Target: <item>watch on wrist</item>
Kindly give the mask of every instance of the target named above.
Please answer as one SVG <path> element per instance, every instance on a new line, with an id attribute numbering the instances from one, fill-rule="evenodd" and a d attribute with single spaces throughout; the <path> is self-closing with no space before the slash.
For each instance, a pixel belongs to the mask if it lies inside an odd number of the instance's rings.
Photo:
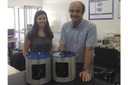
<path id="1" fill-rule="evenodd" d="M 82 71 L 85 71 L 89 73 L 89 69 L 85 68 L 84 67 Z"/>

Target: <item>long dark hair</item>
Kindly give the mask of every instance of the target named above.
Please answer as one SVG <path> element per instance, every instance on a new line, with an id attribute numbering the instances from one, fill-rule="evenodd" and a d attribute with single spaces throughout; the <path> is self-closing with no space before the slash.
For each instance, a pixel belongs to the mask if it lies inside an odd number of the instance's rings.
<path id="1" fill-rule="evenodd" d="M 44 31 L 47 36 L 51 36 L 52 34 L 52 32 L 50 28 L 48 18 L 46 12 L 42 10 L 40 10 L 36 12 L 34 18 L 34 23 L 32 29 L 32 34 L 36 34 L 37 36 L 39 28 L 39 27 L 37 23 L 37 17 L 40 15 L 45 14 L 47 21 L 45 26 Z"/>

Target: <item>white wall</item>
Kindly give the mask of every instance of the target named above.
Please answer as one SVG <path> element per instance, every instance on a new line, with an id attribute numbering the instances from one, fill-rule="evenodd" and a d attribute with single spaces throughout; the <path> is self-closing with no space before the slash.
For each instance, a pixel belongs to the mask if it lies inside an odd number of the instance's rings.
<path id="1" fill-rule="evenodd" d="M 32 6 L 42 6 L 42 0 L 8 0 L 8 7 L 21 6 L 25 5 Z"/>
<path id="2" fill-rule="evenodd" d="M 27 6 L 38 7 L 42 7 L 42 0 L 8 0 L 8 7 L 24 7 L 26 5 Z M 15 29 L 17 32 L 19 28 L 20 28 L 20 30 L 21 30 L 20 35 L 20 39 L 19 36 L 18 32 L 16 33 L 15 36 L 17 39 L 24 40 L 24 35 L 21 29 L 22 29 L 24 28 L 24 14 L 23 16 L 24 12 L 25 11 L 21 10 L 20 10 L 19 14 L 20 12 L 20 18 L 19 16 L 20 22 L 20 27 L 19 26 L 18 21 L 17 23 L 18 17 L 18 15 L 16 15 L 15 19 L 16 17 L 16 22 Z M 33 17 L 35 15 L 36 9 L 32 8 L 34 9 L 30 11 L 32 12 L 28 11 L 26 12 L 29 12 L 30 16 L 26 16 L 28 17 L 26 22 L 28 23 L 26 24 L 30 24 L 33 23 Z M 9 9 L 8 9 L 8 13 L 11 14 L 12 14 L 12 18 L 9 14 L 7 17 L 12 20 L 8 20 L 10 21 L 8 22 L 12 22 L 8 24 L 7 27 L 8 25 L 7 29 L 10 28 L 14 28 L 14 24 L 15 23 L 11 23 L 15 21 L 13 21 L 14 16 L 13 18 L 13 10 L 10 10 L 12 13 L 9 12 Z M 23 49 L 23 42 L 16 42 L 16 48 L 18 48 Z M 16 11 L 17 12 L 18 14 L 18 11 Z M 32 20 L 32 21 L 28 21 L 31 20 Z M 9 27 L 10 26 L 12 27 Z"/>
<path id="3" fill-rule="evenodd" d="M 98 34 L 98 38 L 101 39 L 103 38 L 103 34 L 106 33 L 115 33 L 120 34 L 120 19 L 118 19 L 118 0 L 114 0 L 114 18 L 111 20 L 90 20 L 93 22 L 97 25 L 97 29 L 98 31 L 97 30 Z"/>
<path id="4" fill-rule="evenodd" d="M 69 20 L 70 20 L 68 12 L 68 9 L 70 2 L 75 1 L 77 0 L 43 0 L 43 7 L 45 11 L 46 11 L 49 16 L 50 14 L 49 18 L 52 19 L 50 18 L 54 16 L 57 20 L 60 23 L 54 23 L 55 27 L 52 29 L 54 30 L 56 29 L 60 31 L 62 29 L 60 28 L 63 23 Z M 104 37 L 104 33 L 116 33 L 120 34 L 120 19 L 118 19 L 118 0 L 114 0 L 114 18 L 111 20 L 89 20 L 92 22 L 96 24 L 97 25 L 98 39 L 102 39 Z M 85 15 L 84 13 L 84 18 L 88 20 L 88 0 L 78 0 L 81 1 L 85 4 L 86 8 Z M 48 20 L 51 21 L 53 20 Z"/>
<path id="5" fill-rule="evenodd" d="M 11 6 L 21 6 L 25 5 L 34 6 L 42 6 L 46 12 L 47 12 L 50 23 L 54 31 L 60 31 L 61 29 L 62 24 L 67 21 L 70 20 L 69 16 L 68 9 L 70 2 L 75 1 L 77 0 L 8 0 L 8 4 L 9 8 Z M 114 18 L 111 20 L 90 20 L 90 21 L 95 23 L 97 25 L 98 39 L 102 39 L 104 37 L 104 33 L 116 33 L 120 34 L 120 19 L 118 19 L 118 0 L 114 0 Z M 86 10 L 84 16 L 84 18 L 88 20 L 88 0 L 78 0 L 81 1 L 86 5 Z"/>

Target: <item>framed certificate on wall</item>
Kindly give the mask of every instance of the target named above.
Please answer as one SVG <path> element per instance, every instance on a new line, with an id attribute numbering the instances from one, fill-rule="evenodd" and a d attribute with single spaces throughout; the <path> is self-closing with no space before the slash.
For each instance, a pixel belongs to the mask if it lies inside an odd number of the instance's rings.
<path id="1" fill-rule="evenodd" d="M 108 20 L 106 19 L 110 20 L 108 19 L 113 19 L 113 15 L 114 5 L 114 0 L 89 0 L 89 8 L 88 6 L 89 10 L 89 20 Z"/>

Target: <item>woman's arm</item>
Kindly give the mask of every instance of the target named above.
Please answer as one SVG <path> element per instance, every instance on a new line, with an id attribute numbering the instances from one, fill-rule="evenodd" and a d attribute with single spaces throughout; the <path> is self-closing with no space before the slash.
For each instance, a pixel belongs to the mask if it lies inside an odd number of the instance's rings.
<path id="1" fill-rule="evenodd" d="M 50 53 L 52 54 L 54 51 L 53 45 L 53 41 L 51 39 L 51 46 Z"/>
<path id="2" fill-rule="evenodd" d="M 30 43 L 31 43 L 30 40 L 26 39 L 25 39 L 24 43 L 23 54 L 25 58 L 29 53 L 29 51 Z"/>

